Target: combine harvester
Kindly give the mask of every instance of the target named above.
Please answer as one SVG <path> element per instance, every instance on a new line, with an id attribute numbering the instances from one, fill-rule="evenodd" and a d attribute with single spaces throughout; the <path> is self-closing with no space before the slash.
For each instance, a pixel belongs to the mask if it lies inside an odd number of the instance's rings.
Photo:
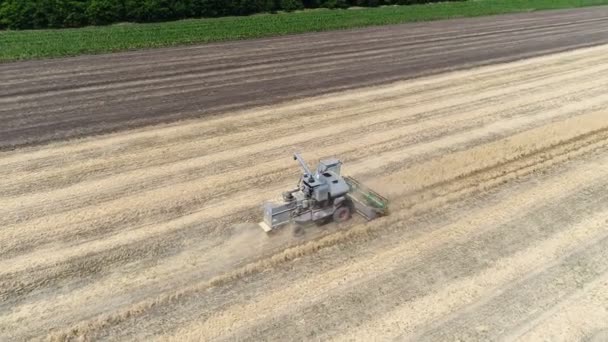
<path id="1" fill-rule="evenodd" d="M 297 152 L 294 157 L 301 165 L 303 172 L 297 187 L 282 194 L 283 200 L 281 204 L 268 202 L 264 204 L 264 220 L 258 224 L 267 233 L 292 222 L 296 224 L 294 232 L 299 233 L 304 225 L 311 223 L 322 225 L 331 221 L 342 222 L 350 219 L 353 212 L 358 213 L 369 221 L 387 214 L 388 200 L 372 190 L 364 186 L 353 178 L 340 176 L 342 162 L 336 158 L 321 160 L 314 174 Z"/>

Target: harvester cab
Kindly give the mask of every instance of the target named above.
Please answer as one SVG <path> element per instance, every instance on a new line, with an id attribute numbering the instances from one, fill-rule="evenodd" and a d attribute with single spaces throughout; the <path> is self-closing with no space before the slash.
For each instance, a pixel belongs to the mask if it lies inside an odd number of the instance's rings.
<path id="1" fill-rule="evenodd" d="M 321 160 L 313 173 L 300 155 L 296 152 L 293 159 L 298 161 L 303 172 L 296 188 L 283 192 L 283 203 L 274 203 L 268 202 L 264 204 L 264 220 L 259 224 L 264 231 L 269 232 L 290 223 L 295 223 L 297 228 L 309 223 L 315 223 L 321 225 L 331 221 L 340 222 L 348 220 L 355 211 L 369 220 L 386 214 L 388 201 L 382 196 L 362 185 L 351 177 L 342 177 L 341 172 L 341 161 L 334 158 Z"/>

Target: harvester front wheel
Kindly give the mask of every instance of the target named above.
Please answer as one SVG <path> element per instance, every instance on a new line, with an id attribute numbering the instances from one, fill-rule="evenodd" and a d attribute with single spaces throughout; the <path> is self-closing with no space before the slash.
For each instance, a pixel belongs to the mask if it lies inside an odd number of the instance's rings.
<path id="1" fill-rule="evenodd" d="M 351 211 L 349 207 L 347 206 L 342 206 L 337 209 L 336 210 L 333 215 L 333 220 L 336 222 L 343 222 L 348 220 L 351 216 Z"/>

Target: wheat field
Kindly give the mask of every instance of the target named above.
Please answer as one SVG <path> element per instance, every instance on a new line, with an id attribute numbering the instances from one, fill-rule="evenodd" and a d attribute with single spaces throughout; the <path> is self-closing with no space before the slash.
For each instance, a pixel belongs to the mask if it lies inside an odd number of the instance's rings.
<path id="1" fill-rule="evenodd" d="M 221 115 L 1 152 L 0 162 L 0 340 L 248 340 L 383 340 L 559 340 L 568 341 L 606 336 L 608 316 L 608 46 L 601 46 L 326 95 Z M 288 228 L 269 237 L 255 224 L 261 220 L 261 204 L 294 185 L 300 173 L 290 154 L 299 151 L 313 166 L 319 158 L 336 156 L 344 162 L 343 172 L 359 179 L 391 200 L 390 215 L 367 223 L 358 216 L 345 223 L 309 228 L 303 236 L 294 237 Z"/>

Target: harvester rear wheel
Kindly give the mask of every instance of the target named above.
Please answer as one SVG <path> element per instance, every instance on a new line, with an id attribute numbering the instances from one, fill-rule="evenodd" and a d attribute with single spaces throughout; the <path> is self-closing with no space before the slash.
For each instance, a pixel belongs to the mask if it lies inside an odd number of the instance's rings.
<path id="1" fill-rule="evenodd" d="M 351 211 L 349 207 L 347 206 L 342 206 L 337 209 L 336 210 L 333 215 L 333 220 L 336 222 L 343 222 L 348 220 L 351 216 Z"/>

